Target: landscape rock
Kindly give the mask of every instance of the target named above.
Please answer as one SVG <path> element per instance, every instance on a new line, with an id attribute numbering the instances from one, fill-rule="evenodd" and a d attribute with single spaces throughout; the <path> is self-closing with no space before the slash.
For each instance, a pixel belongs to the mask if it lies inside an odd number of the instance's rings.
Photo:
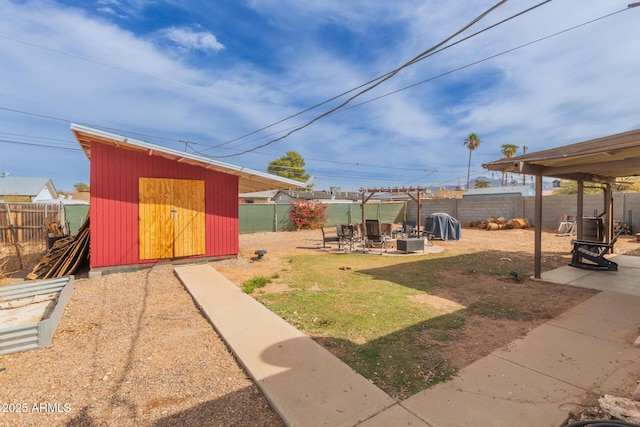
<path id="1" fill-rule="evenodd" d="M 640 402 L 635 401 L 625 398 L 605 394 L 604 397 L 599 399 L 599 404 L 602 409 L 613 417 L 620 420 L 631 423 L 640 423 Z"/>

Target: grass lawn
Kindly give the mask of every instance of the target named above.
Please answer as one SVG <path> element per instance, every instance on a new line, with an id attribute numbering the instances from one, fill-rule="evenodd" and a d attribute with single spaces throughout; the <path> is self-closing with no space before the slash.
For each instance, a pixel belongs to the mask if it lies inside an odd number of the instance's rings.
<path id="1" fill-rule="evenodd" d="M 477 252 L 452 256 L 445 251 L 441 253 L 407 257 L 392 257 L 357 254 L 301 255 L 290 259 L 291 268 L 282 272 L 279 280 L 289 286 L 290 291 L 254 295 L 259 301 L 293 325 L 313 337 L 355 370 L 393 396 L 405 397 L 451 377 L 456 371 L 443 358 L 436 342 L 444 342 L 450 339 L 455 331 L 465 327 L 466 317 L 453 310 L 440 310 L 432 305 L 416 301 L 415 296 L 435 292 L 446 284 L 438 273 L 447 270 L 478 272 L 490 275 L 508 277 L 514 263 L 487 262 L 486 256 L 499 260 L 500 252 Z M 494 319 L 512 319 L 527 315 L 516 309 L 488 299 L 465 308 L 474 314 Z M 529 274 L 530 262 L 523 262 L 519 267 L 522 274 Z"/>

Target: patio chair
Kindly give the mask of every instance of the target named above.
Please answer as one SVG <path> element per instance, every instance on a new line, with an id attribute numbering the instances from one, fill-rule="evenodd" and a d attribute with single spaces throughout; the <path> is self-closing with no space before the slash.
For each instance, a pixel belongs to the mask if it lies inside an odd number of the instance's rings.
<path id="1" fill-rule="evenodd" d="M 326 243 L 330 243 L 334 242 L 338 243 L 338 247 L 340 250 L 341 246 L 341 241 L 339 235 L 333 236 L 328 236 L 325 231 L 323 227 L 321 225 L 321 229 L 323 240 L 323 248 L 326 248 Z"/>
<path id="2" fill-rule="evenodd" d="M 605 258 L 605 256 L 612 248 L 622 231 L 615 235 L 611 241 L 606 243 L 596 241 L 580 240 L 572 240 L 571 243 L 573 244 L 571 266 L 576 268 L 596 270 L 618 271 L 618 264 Z"/>
<path id="3" fill-rule="evenodd" d="M 365 249 L 371 244 L 380 244 L 381 249 L 382 249 L 386 252 L 387 250 L 386 245 L 386 241 L 391 238 L 391 227 L 389 223 L 384 229 L 378 220 L 365 220 L 365 239 L 364 243 Z"/>
<path id="4" fill-rule="evenodd" d="M 412 237 L 416 232 L 416 222 L 414 221 L 403 221 L 401 231 L 397 234 L 400 234 L 405 237 L 408 238 Z"/>
<path id="5" fill-rule="evenodd" d="M 354 251 L 355 249 L 355 245 L 358 240 L 358 234 L 357 236 L 356 226 L 352 225 L 344 225 L 336 224 L 337 232 L 340 239 L 340 244 L 345 246 L 345 248 Z"/>

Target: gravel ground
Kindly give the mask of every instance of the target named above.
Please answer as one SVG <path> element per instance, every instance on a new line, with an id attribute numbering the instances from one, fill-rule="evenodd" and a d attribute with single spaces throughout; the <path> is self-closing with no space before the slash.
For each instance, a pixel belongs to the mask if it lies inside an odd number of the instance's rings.
<path id="1" fill-rule="evenodd" d="M 0 357 L 0 398 L 1 407 L 0 425 L 5 426 L 143 426 L 279 426 L 283 425 L 255 384 L 248 378 L 208 322 L 203 318 L 190 297 L 173 273 L 171 266 L 163 265 L 137 272 L 115 274 L 92 279 L 77 279 L 74 294 L 59 325 L 52 345 L 46 348 Z"/>
<path id="2" fill-rule="evenodd" d="M 209 323 L 202 316 L 168 264 L 135 272 L 112 274 L 90 280 L 80 275 L 76 279 L 76 290 L 59 325 L 52 344 L 43 349 L 0 357 L 0 426 L 238 426 L 282 426 L 282 422 L 255 385 L 246 375 Z M 257 274 L 268 274 L 280 271 L 287 265 L 286 257 L 293 254 L 337 252 L 335 245 L 322 250 L 320 230 L 283 233 L 259 233 L 240 236 L 241 252 L 240 258 L 211 264 L 236 284 Z M 499 249 L 503 251 L 533 251 L 533 230 L 505 230 L 494 232 L 464 228 L 460 242 L 434 242 L 453 253 L 474 249 Z M 543 252 L 567 254 L 570 250 L 570 238 L 543 233 Z M 620 237 L 617 252 L 640 254 L 634 236 Z M 268 253 L 262 262 L 251 262 L 255 249 L 266 249 Z"/>

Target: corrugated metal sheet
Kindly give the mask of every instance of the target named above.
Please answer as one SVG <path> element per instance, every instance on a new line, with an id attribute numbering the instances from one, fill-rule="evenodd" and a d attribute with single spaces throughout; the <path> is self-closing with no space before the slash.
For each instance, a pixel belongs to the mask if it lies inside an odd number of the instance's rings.
<path id="1" fill-rule="evenodd" d="M 202 256 L 217 257 L 238 254 L 238 177 L 193 165 L 183 164 L 175 160 L 94 142 L 91 145 L 91 174 L 90 178 L 91 196 L 90 210 L 91 222 L 91 247 L 90 262 L 92 268 L 145 263 L 155 261 L 139 260 L 138 225 L 138 177 L 205 180 L 205 215 L 206 253 Z"/>
<path id="2" fill-rule="evenodd" d="M 49 317 L 38 322 L 4 328 L 0 328 L 0 355 L 15 353 L 42 347 L 51 343 L 58 324 L 74 291 L 74 276 L 65 277 L 8 286 L 0 288 L 0 301 L 6 301 L 46 294 L 59 293 L 56 305 Z"/>

